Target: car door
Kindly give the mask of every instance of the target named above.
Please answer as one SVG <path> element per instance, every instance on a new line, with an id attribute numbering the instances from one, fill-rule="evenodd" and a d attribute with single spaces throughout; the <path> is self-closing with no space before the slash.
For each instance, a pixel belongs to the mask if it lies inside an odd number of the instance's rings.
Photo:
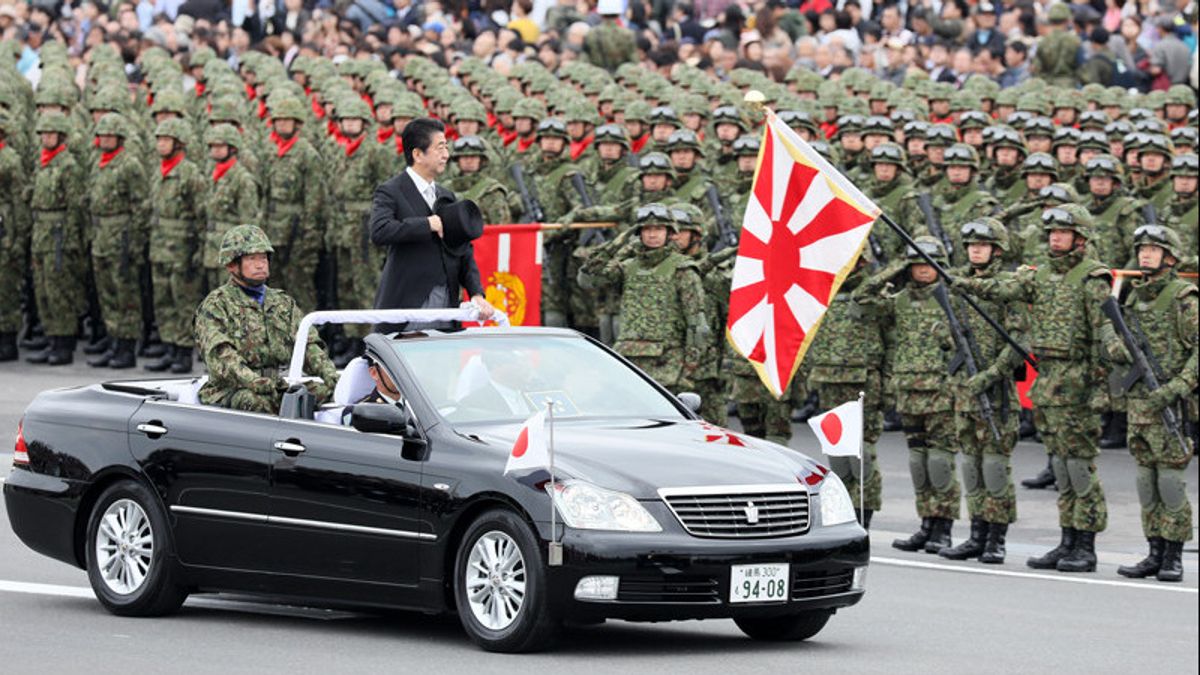
<path id="1" fill-rule="evenodd" d="M 131 451 L 157 489 L 173 519 L 176 552 L 184 564 L 246 570 L 270 570 L 271 560 L 264 542 L 267 532 L 271 443 L 277 416 L 236 411 L 217 407 L 148 399 L 130 419 L 129 435 Z"/>
<path id="2" fill-rule="evenodd" d="M 436 539 L 421 515 L 421 462 L 406 460 L 401 455 L 404 441 L 398 436 L 360 432 L 350 427 L 303 420 L 282 419 L 275 431 L 272 446 L 270 511 L 275 570 L 287 574 L 409 586 L 418 584 L 421 546 Z"/>

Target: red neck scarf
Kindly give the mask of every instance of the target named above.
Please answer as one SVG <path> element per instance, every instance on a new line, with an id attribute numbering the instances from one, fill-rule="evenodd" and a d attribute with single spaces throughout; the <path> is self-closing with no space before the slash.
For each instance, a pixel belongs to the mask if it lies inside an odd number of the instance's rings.
<path id="1" fill-rule="evenodd" d="M 154 101 L 154 98 L 153 93 L 149 93 L 148 95 L 147 93 L 146 104 L 148 106 L 152 106 Z"/>
<path id="2" fill-rule="evenodd" d="M 631 151 L 635 154 L 640 153 L 647 143 L 650 137 L 649 133 L 642 134 L 642 136 L 631 141 Z"/>
<path id="3" fill-rule="evenodd" d="M 255 88 L 249 84 L 245 84 L 245 91 L 247 96 L 247 100 L 255 100 L 256 96 Z"/>
<path id="4" fill-rule="evenodd" d="M 266 119 L 268 112 L 266 101 L 261 99 L 257 101 L 258 105 L 257 113 L 259 119 Z"/>
<path id="5" fill-rule="evenodd" d="M 513 141 L 517 139 L 518 136 L 516 131 L 500 130 L 500 136 L 504 146 L 506 147 L 512 144 Z"/>
<path id="6" fill-rule="evenodd" d="M 3 150 L 6 146 L 6 144 L 4 140 L 2 139 L 0 139 L 0 150 Z"/>
<path id="7" fill-rule="evenodd" d="M 270 135 L 270 139 L 277 146 L 277 156 L 282 157 L 286 155 L 298 141 L 299 133 L 294 133 L 290 139 L 284 139 L 273 130 Z"/>
<path id="8" fill-rule="evenodd" d="M 594 140 L 594 136 L 588 136 L 578 141 L 572 141 L 570 144 L 570 155 L 572 160 L 578 160 L 580 156 L 584 153 Z"/>
<path id="9" fill-rule="evenodd" d="M 333 120 L 329 120 L 326 127 L 327 129 L 327 134 L 331 136 L 336 139 L 340 139 L 342 135 L 338 126 Z"/>
<path id="10" fill-rule="evenodd" d="M 486 123 L 488 127 L 493 128 L 497 128 L 498 124 L 498 119 L 496 115 L 492 112 L 487 112 L 486 117 Z"/>
<path id="11" fill-rule="evenodd" d="M 48 150 L 42 147 L 40 161 L 41 167 L 45 167 L 57 156 L 66 149 L 65 144 L 60 144 L 53 149 Z"/>
<path id="12" fill-rule="evenodd" d="M 518 152 L 523 153 L 536 142 L 537 137 L 535 135 L 527 138 L 521 137 L 517 138 L 518 146 Z"/>
<path id="13" fill-rule="evenodd" d="M 325 111 L 323 107 L 320 103 L 318 99 L 314 97 L 312 100 L 312 108 L 314 116 L 318 119 L 321 119 L 325 117 Z"/>
<path id="14" fill-rule="evenodd" d="M 394 137 L 396 149 L 397 156 L 403 157 L 404 153 L 403 143 L 401 135 L 397 134 Z"/>
<path id="15" fill-rule="evenodd" d="M 99 160 L 99 167 L 104 168 L 123 151 L 123 146 L 120 146 L 111 151 L 102 153 Z"/>
<path id="16" fill-rule="evenodd" d="M 184 159 L 184 152 L 177 152 L 169 158 L 161 160 L 160 167 L 161 177 L 166 178 L 177 165 Z"/>
<path id="17" fill-rule="evenodd" d="M 218 182 L 235 164 L 237 160 L 236 156 L 230 158 L 217 164 L 216 165 L 213 172 L 213 179 L 214 183 Z"/>
<path id="18" fill-rule="evenodd" d="M 203 96 L 206 90 L 206 85 L 202 82 L 197 82 L 194 86 L 194 92 L 197 97 Z"/>
<path id="19" fill-rule="evenodd" d="M 367 134 L 363 133 L 356 138 L 352 139 L 342 135 L 337 138 L 338 143 L 344 148 L 346 156 L 349 157 L 355 153 L 361 145 Z"/>
<path id="20" fill-rule="evenodd" d="M 394 127 L 390 126 L 385 127 L 380 127 L 377 131 L 377 141 L 381 144 L 385 144 L 394 136 Z"/>

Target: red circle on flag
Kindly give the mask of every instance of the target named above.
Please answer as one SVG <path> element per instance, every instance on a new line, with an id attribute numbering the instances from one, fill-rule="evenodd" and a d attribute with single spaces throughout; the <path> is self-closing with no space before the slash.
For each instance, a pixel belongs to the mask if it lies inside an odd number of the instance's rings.
<path id="1" fill-rule="evenodd" d="M 830 413 L 823 418 L 820 423 L 821 430 L 830 444 L 835 445 L 840 441 L 843 430 L 841 421 L 835 413 Z"/>
<path id="2" fill-rule="evenodd" d="M 523 427 L 516 441 L 512 450 L 512 457 L 519 458 L 525 454 L 528 448 L 528 441 L 529 431 L 528 427 Z"/>

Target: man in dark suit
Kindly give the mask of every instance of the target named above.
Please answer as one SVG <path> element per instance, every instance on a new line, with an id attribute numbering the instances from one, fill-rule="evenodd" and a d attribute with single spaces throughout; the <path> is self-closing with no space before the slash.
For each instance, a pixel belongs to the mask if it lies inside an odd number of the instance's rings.
<path id="1" fill-rule="evenodd" d="M 484 319 L 490 318 L 494 310 L 484 298 L 479 272 L 470 242 L 447 246 L 444 220 L 434 213 L 442 205 L 456 201 L 453 192 L 435 184 L 435 180 L 444 170 L 450 155 L 442 122 L 427 118 L 418 118 L 409 123 L 401 136 L 407 165 L 405 171 L 377 187 L 374 194 L 370 225 L 372 242 L 389 248 L 375 302 L 375 308 L 457 308 L 464 288 Z"/>

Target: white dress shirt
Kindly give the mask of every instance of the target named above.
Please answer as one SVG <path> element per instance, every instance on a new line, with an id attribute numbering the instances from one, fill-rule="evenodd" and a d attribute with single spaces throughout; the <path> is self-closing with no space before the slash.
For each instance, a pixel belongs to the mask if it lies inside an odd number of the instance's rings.
<path id="1" fill-rule="evenodd" d="M 424 179 L 410 167 L 406 167 L 406 172 L 425 201 L 431 212 L 436 199 L 436 193 L 434 183 Z"/>

